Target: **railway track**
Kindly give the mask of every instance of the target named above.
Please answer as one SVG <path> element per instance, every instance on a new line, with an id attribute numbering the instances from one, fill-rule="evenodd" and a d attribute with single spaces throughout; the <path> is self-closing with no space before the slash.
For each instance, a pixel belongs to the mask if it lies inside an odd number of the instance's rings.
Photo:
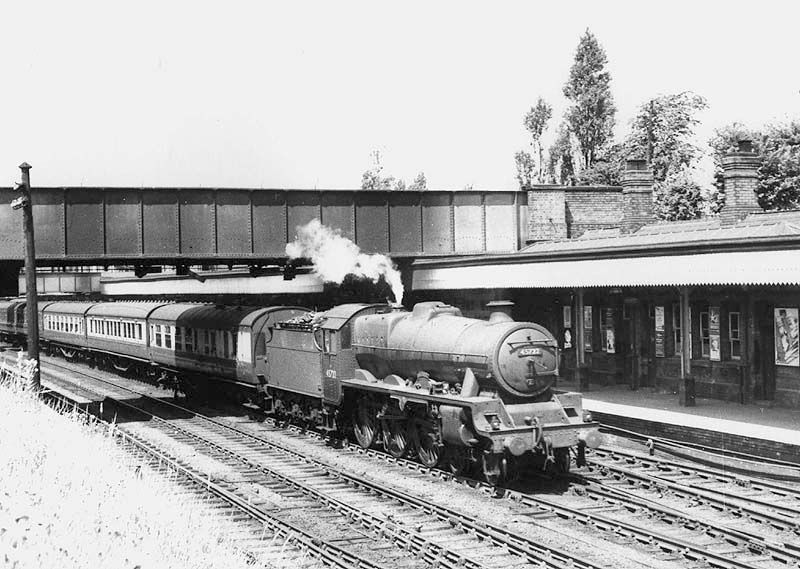
<path id="1" fill-rule="evenodd" d="M 607 450 L 601 449 L 592 453 L 588 461 L 588 470 L 607 486 L 628 488 L 689 501 L 691 507 L 699 514 L 699 510 L 708 510 L 711 515 L 732 518 L 732 523 L 752 527 L 752 531 L 775 535 L 778 540 L 784 533 L 796 539 L 800 534 L 800 490 L 793 487 L 755 478 L 668 460 L 664 460 L 622 450 Z"/>
<path id="2" fill-rule="evenodd" d="M 355 445 L 348 445 L 349 450 L 415 471 L 456 481 L 499 496 L 518 504 L 517 515 L 532 517 L 542 524 L 553 518 L 579 524 L 618 537 L 623 537 L 682 557 L 692 562 L 704 562 L 716 567 L 734 568 L 759 567 L 789 567 L 800 566 L 800 544 L 777 541 L 746 531 L 737 530 L 721 523 L 705 522 L 689 516 L 682 510 L 639 496 L 614 484 L 578 475 L 568 477 L 574 483 L 563 498 L 549 497 L 542 493 L 532 494 L 527 491 L 494 488 L 480 481 L 452 476 L 448 473 L 426 468 L 416 462 L 397 459 L 376 450 L 365 450 Z"/>
<path id="3" fill-rule="evenodd" d="M 574 555 L 560 548 L 547 546 L 443 505 L 436 505 L 387 485 L 350 474 L 323 462 L 312 460 L 298 452 L 265 440 L 227 423 L 200 415 L 174 404 L 145 397 L 141 393 L 94 376 L 92 380 L 108 385 L 109 389 L 96 392 L 113 400 L 122 408 L 148 415 L 147 429 L 139 429 L 137 436 L 146 437 L 149 431 L 156 430 L 168 438 L 231 468 L 217 484 L 243 498 L 258 499 L 258 493 L 247 492 L 242 488 L 263 488 L 270 494 L 293 499 L 287 516 L 296 521 L 309 511 L 327 510 L 325 524 L 338 529 L 336 539 L 368 546 L 363 555 L 381 550 L 375 540 L 394 546 L 398 554 L 390 566 L 431 566 L 461 568 L 506 567 L 511 568 L 536 567 L 600 569 L 606 565 Z M 358 526 L 358 535 L 342 537 L 342 528 Z M 368 540 L 364 540 L 363 529 L 373 534 Z M 130 402 L 131 393 L 139 397 L 134 404 Z M 132 430 L 122 421 L 120 428 Z M 72 373 L 77 373 L 72 367 L 64 367 Z"/>
<path id="4" fill-rule="evenodd" d="M 516 517 L 538 525 L 547 526 L 565 522 L 570 525 L 578 524 L 604 532 L 615 539 L 627 539 L 692 563 L 703 562 L 715 567 L 760 569 L 799 566 L 800 550 L 791 544 L 772 541 L 753 533 L 734 529 L 720 523 L 702 522 L 688 517 L 680 511 L 634 494 L 618 484 L 585 478 L 573 478 L 575 483 L 567 496 L 556 498 L 510 490 L 498 490 L 476 481 L 456 479 L 488 493 L 496 493 L 513 502 Z M 382 514 L 383 526 L 376 526 L 366 517 L 358 518 L 365 527 L 381 527 L 410 526 L 422 529 L 421 521 L 435 519 L 440 526 L 432 526 L 423 533 L 439 533 L 445 542 L 460 541 L 471 551 L 477 549 L 466 540 L 470 535 L 504 549 L 508 557 L 497 557 L 487 551 L 485 559 L 480 553 L 455 562 L 465 566 L 480 566 L 482 559 L 504 560 L 505 566 L 515 567 L 514 560 L 519 560 L 518 565 L 547 562 L 555 558 L 559 564 L 542 566 L 580 567 L 592 565 L 584 559 L 556 558 L 564 553 L 545 548 L 501 527 L 472 519 L 460 519 L 458 512 L 407 496 L 404 507 L 408 508 L 409 518 L 402 514 L 389 518 Z M 334 492 L 346 492 L 338 483 L 357 489 L 362 496 L 354 495 L 346 499 L 358 502 L 366 493 L 377 495 L 381 492 L 370 482 L 333 469 L 322 461 L 296 456 L 293 460 L 327 472 L 326 477 Z M 353 445 L 350 449 L 373 459 L 392 463 L 423 474 L 453 479 L 449 474 L 427 469 L 414 462 L 391 458 L 376 451 L 365 451 Z M 180 436 L 185 443 L 205 437 L 182 424 Z M 248 432 L 246 439 L 238 442 L 245 448 L 266 443 L 263 439 Z M 228 435 L 217 442 L 216 452 L 228 454 L 232 452 Z M 213 420 L 216 429 L 233 430 L 243 437 L 243 430 Z M 297 481 L 298 472 L 283 472 L 285 478 Z M 344 506 L 330 502 L 325 508 L 344 511 Z M 446 555 L 439 549 L 439 559 L 457 560 Z M 294 486 L 296 491 L 306 494 L 311 489 Z M 298 453 L 282 447 L 281 453 Z M 426 545 L 428 551 L 436 551 L 436 546 Z M 274 480 L 278 472 L 266 473 Z M 386 519 L 395 522 L 394 526 L 387 524 Z M 269 441 L 271 447 L 281 446 Z M 359 514 L 350 513 L 351 519 Z"/>
<path id="5" fill-rule="evenodd" d="M 376 565 L 364 565 L 345 552 L 321 543 L 295 527 L 275 520 L 233 494 L 199 470 L 190 466 L 139 437 L 122 429 L 114 429 L 113 425 L 106 423 L 118 444 L 130 457 L 130 468 L 137 472 L 147 468 L 160 475 L 169 475 L 172 482 L 178 486 L 177 494 L 221 522 L 227 537 L 255 563 L 270 567 L 296 567 L 304 569 L 314 569 L 326 567 L 349 569 L 372 567 L 382 569 Z M 57 395 L 51 394 L 49 397 L 70 404 Z"/>

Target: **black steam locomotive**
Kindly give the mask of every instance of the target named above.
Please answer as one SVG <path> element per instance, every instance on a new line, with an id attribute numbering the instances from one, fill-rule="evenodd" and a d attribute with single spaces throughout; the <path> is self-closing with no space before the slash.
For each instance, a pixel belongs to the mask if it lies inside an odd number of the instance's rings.
<path id="1" fill-rule="evenodd" d="M 438 302 L 419 303 L 410 312 L 382 304 L 346 304 L 318 314 L 300 307 L 238 307 L 175 303 L 121 302 L 56 302 L 39 304 L 40 337 L 45 349 L 70 358 L 82 358 L 126 373 L 150 377 L 188 392 L 203 384 L 235 390 L 251 411 L 297 421 L 337 435 L 351 434 L 363 448 L 380 445 L 395 457 L 411 456 L 428 466 L 445 465 L 455 472 L 479 471 L 491 483 L 501 480 L 526 463 L 568 471 L 573 448 L 581 463 L 585 446 L 598 447 L 601 437 L 577 393 L 553 393 L 552 387 L 558 375 L 557 341 L 545 328 L 533 323 L 516 322 L 497 312 L 488 321 L 465 318 L 457 308 Z M 22 300 L 0 302 L 0 337 L 14 342 L 24 338 Z"/>

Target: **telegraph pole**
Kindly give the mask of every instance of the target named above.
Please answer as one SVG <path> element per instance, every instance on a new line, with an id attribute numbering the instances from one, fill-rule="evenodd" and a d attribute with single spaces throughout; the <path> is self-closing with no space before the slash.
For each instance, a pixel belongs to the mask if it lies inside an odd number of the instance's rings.
<path id="1" fill-rule="evenodd" d="M 22 173 L 22 182 L 15 185 L 15 189 L 23 194 L 12 202 L 13 209 L 23 209 L 23 228 L 25 236 L 25 262 L 26 284 L 26 321 L 28 341 L 28 358 L 36 361 L 36 367 L 28 385 L 29 389 L 37 391 L 40 389 L 40 368 L 37 291 L 34 234 L 31 197 L 30 177 L 29 172 L 32 167 L 24 161 L 19 167 Z"/>

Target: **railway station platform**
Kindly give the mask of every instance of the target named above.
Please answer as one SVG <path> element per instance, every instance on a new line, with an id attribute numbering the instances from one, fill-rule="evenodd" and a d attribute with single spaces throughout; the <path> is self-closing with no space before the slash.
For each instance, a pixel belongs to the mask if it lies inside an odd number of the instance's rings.
<path id="1" fill-rule="evenodd" d="M 796 410 L 757 404 L 742 405 L 737 403 L 714 399 L 697 398 L 695 407 L 680 406 L 678 394 L 647 387 L 632 390 L 626 385 L 603 386 L 591 384 L 589 391 L 583 391 L 585 406 L 601 424 L 650 437 L 664 439 L 724 450 L 729 452 L 797 464 L 800 468 L 800 413 Z M 581 391 L 577 383 L 559 382 L 557 390 Z"/>

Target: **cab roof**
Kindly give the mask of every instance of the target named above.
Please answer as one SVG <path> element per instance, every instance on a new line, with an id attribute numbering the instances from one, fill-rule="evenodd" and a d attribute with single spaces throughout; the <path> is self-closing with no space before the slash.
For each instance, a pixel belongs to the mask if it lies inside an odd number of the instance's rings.
<path id="1" fill-rule="evenodd" d="M 387 313 L 393 308 L 387 304 L 365 304 L 359 303 L 357 304 L 347 304 L 336 306 L 325 313 L 324 319 L 320 325 L 320 328 L 330 330 L 339 330 L 351 319 L 362 312 L 371 309 L 375 312 L 382 312 L 378 309 L 384 308 Z"/>

